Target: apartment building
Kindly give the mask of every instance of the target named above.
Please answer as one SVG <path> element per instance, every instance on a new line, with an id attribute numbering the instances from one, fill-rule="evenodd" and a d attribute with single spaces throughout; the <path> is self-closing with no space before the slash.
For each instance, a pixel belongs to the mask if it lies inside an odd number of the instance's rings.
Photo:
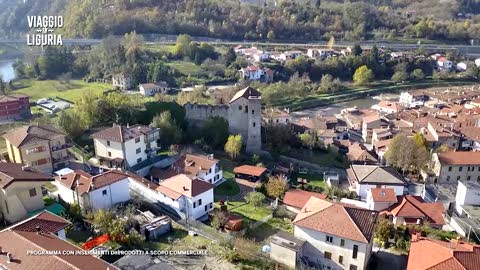
<path id="1" fill-rule="evenodd" d="M 68 166 L 69 162 L 73 157 L 67 150 L 73 145 L 68 142 L 65 134 L 51 125 L 32 125 L 22 127 L 14 130 L 4 135 L 9 159 L 13 163 L 21 163 L 42 172 L 49 173 Z"/>
<path id="2" fill-rule="evenodd" d="M 480 181 L 480 152 L 474 152 L 459 151 L 455 152 L 433 153 L 431 165 L 434 173 L 434 183 L 456 183 L 459 181 Z"/>
<path id="3" fill-rule="evenodd" d="M 126 169 L 136 165 L 156 155 L 156 150 L 158 150 L 159 129 L 148 126 L 141 125 L 127 126 L 114 125 L 113 127 L 105 129 L 93 134 L 94 146 L 96 156 L 99 160 L 101 165 L 111 168 L 122 168 Z"/>
<path id="4" fill-rule="evenodd" d="M 42 186 L 54 180 L 54 179 L 29 167 L 23 166 L 22 164 L 8 163 L 0 163 L 0 210 L 1 218 L 10 223 L 16 222 L 27 216 L 29 212 L 35 211 L 43 208 L 44 204 L 41 187 Z"/>
<path id="5" fill-rule="evenodd" d="M 31 114 L 30 109 L 29 97 L 27 95 L 19 94 L 12 94 L 10 95 L 0 95 L 0 120 L 16 120 L 24 118 L 28 118 Z"/>
<path id="6" fill-rule="evenodd" d="M 123 73 L 121 73 L 112 76 L 112 84 L 114 89 L 116 89 L 127 90 L 132 88 L 132 83 L 131 76 L 127 74 Z"/>
<path id="7" fill-rule="evenodd" d="M 310 263 L 315 265 L 317 269 L 344 270 L 342 269 L 359 270 L 367 269 L 372 251 L 374 231 L 378 216 L 378 212 L 331 202 L 313 197 L 312 196 L 302 209 L 297 215 L 294 221 L 294 236 L 299 239 L 305 241 L 302 252 L 303 258 Z"/>

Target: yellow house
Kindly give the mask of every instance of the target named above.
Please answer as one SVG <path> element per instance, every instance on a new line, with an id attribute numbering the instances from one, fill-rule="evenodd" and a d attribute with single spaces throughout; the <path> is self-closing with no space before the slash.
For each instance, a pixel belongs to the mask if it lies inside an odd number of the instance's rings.
<path id="1" fill-rule="evenodd" d="M 35 211 L 44 208 L 44 202 L 42 198 L 42 193 L 41 186 L 55 180 L 51 177 L 39 172 L 30 167 L 24 166 L 22 164 L 8 163 L 0 163 L 0 211 L 1 217 L 10 223 L 16 222 L 26 217 L 28 212 Z"/>
<path id="2" fill-rule="evenodd" d="M 14 130 L 4 135 L 8 152 L 9 160 L 13 163 L 21 163 L 42 172 L 50 173 L 54 170 L 63 168 L 68 166 L 68 161 L 72 159 L 72 156 L 68 153 L 67 149 L 73 145 L 67 143 L 65 134 L 51 125 L 32 125 L 30 126 L 25 126 Z"/>

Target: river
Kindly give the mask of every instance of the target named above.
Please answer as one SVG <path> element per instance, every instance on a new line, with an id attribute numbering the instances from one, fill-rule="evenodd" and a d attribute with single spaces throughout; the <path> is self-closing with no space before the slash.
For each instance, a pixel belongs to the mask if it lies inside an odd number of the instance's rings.
<path id="1" fill-rule="evenodd" d="M 0 63 L 0 78 L 4 81 L 9 81 L 15 78 L 15 74 L 13 66 L 14 62 L 13 60 L 1 60 Z"/>

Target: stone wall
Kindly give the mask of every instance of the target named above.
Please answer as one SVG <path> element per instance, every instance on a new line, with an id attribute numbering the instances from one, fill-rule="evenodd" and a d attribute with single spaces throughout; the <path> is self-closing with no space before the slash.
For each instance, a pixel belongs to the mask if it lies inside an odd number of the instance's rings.
<path id="1" fill-rule="evenodd" d="M 212 105 L 198 104 L 194 104 L 186 103 L 184 106 L 186 114 L 186 118 L 189 120 L 193 120 L 204 121 L 216 116 L 224 118 L 228 121 L 228 113 L 229 109 L 228 105 Z"/>

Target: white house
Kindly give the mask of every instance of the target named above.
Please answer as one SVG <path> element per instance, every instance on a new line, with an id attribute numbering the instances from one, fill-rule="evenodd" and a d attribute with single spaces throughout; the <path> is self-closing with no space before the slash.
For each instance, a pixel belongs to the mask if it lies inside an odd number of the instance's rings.
<path id="1" fill-rule="evenodd" d="M 399 103 L 409 108 L 411 108 L 423 106 L 426 101 L 430 98 L 426 95 L 421 93 L 419 95 L 418 93 L 402 92 L 400 95 L 399 99 Z"/>
<path id="2" fill-rule="evenodd" d="M 366 201 L 367 205 L 367 209 L 371 210 L 380 211 L 386 209 L 397 202 L 397 195 L 395 194 L 395 190 L 391 188 L 373 188 L 367 191 L 367 197 Z"/>
<path id="3" fill-rule="evenodd" d="M 434 183 L 456 183 L 459 181 L 480 181 L 480 152 L 455 151 L 457 152 L 434 153 L 432 156 L 432 169 L 435 176 Z"/>
<path id="4" fill-rule="evenodd" d="M 156 150 L 159 148 L 157 142 L 159 138 L 159 129 L 143 125 L 125 126 L 114 125 L 113 127 L 105 129 L 93 134 L 94 146 L 96 156 L 102 165 L 111 168 L 129 168 L 138 164 L 156 155 Z"/>
<path id="5" fill-rule="evenodd" d="M 157 83 L 152 83 L 140 84 L 139 86 L 139 90 L 142 95 L 148 97 L 153 96 L 158 93 L 166 94 L 168 90 L 168 85 L 166 82 L 162 81 Z"/>
<path id="6" fill-rule="evenodd" d="M 214 208 L 213 203 L 214 199 L 213 192 L 214 185 L 198 179 L 192 179 L 183 174 L 177 175 L 162 181 L 158 184 L 149 181 L 144 179 L 131 178 L 130 183 L 130 189 L 134 192 L 143 196 L 150 201 L 163 204 L 165 208 L 167 208 L 175 212 L 183 218 L 194 219 L 204 219 L 208 217 L 208 213 Z"/>
<path id="7" fill-rule="evenodd" d="M 184 154 L 167 170 L 152 169 L 150 173 L 153 177 L 161 181 L 179 174 L 183 174 L 187 176 L 192 179 L 199 179 L 207 182 L 213 184 L 219 184 L 223 179 L 223 171 L 220 165 L 219 160 L 214 158 L 213 155 L 203 156 L 205 155 L 191 154 Z"/>
<path id="8" fill-rule="evenodd" d="M 475 65 L 478 67 L 480 67 L 480 58 L 476 58 L 478 59 L 475 59 Z"/>
<path id="9" fill-rule="evenodd" d="M 241 77 L 247 80 L 261 80 L 267 82 L 269 82 L 273 81 L 273 71 L 267 68 L 263 68 L 256 66 L 251 65 L 245 68 L 240 69 Z"/>
<path id="10" fill-rule="evenodd" d="M 467 64 L 465 62 L 461 62 L 456 64 L 456 69 L 459 71 L 466 71 L 467 69 Z"/>
<path id="11" fill-rule="evenodd" d="M 113 88 L 119 88 L 117 89 L 127 90 L 131 88 L 132 87 L 131 82 L 131 76 L 127 74 L 123 73 L 119 73 L 121 74 L 116 74 L 112 76 L 112 82 Z"/>
<path id="12" fill-rule="evenodd" d="M 299 239 L 304 240 L 302 255 L 310 262 L 316 264 L 316 269 L 329 269 L 333 270 L 354 269 L 361 270 L 368 269 L 368 264 L 372 251 L 374 231 L 378 216 L 378 212 L 331 202 L 313 197 L 311 197 L 293 221 L 294 227 L 294 236 Z"/>
<path id="13" fill-rule="evenodd" d="M 93 176 L 81 170 L 76 170 L 72 173 L 57 177 L 55 182 L 53 182 L 58 189 L 58 197 L 69 204 L 78 203 L 82 209 L 93 211 L 100 209 L 109 209 L 116 204 L 125 202 L 130 200 L 129 186 L 130 176 L 123 172 L 116 170 L 105 172 L 95 176 Z"/>
<path id="14" fill-rule="evenodd" d="M 456 195 L 455 200 L 455 210 L 459 216 L 465 215 L 464 206 L 480 206 L 480 184 L 475 182 L 471 182 L 459 181 L 458 183 Z"/>
<path id="15" fill-rule="evenodd" d="M 442 69 L 451 70 L 453 66 L 453 62 L 447 59 L 446 57 L 441 56 L 437 58 L 436 61 L 437 68 Z"/>
<path id="16" fill-rule="evenodd" d="M 452 215 L 449 225 L 453 228 L 456 232 L 465 237 L 477 235 L 480 235 L 480 183 L 459 181 L 456 193 L 455 200 L 455 209 L 456 215 Z"/>
<path id="17" fill-rule="evenodd" d="M 405 180 L 393 167 L 389 166 L 367 165 L 351 165 L 351 167 L 347 170 L 348 178 L 351 188 L 355 190 L 362 200 L 366 200 L 368 190 L 375 188 L 390 188 L 394 189 L 396 195 L 404 195 L 407 184 Z"/>

